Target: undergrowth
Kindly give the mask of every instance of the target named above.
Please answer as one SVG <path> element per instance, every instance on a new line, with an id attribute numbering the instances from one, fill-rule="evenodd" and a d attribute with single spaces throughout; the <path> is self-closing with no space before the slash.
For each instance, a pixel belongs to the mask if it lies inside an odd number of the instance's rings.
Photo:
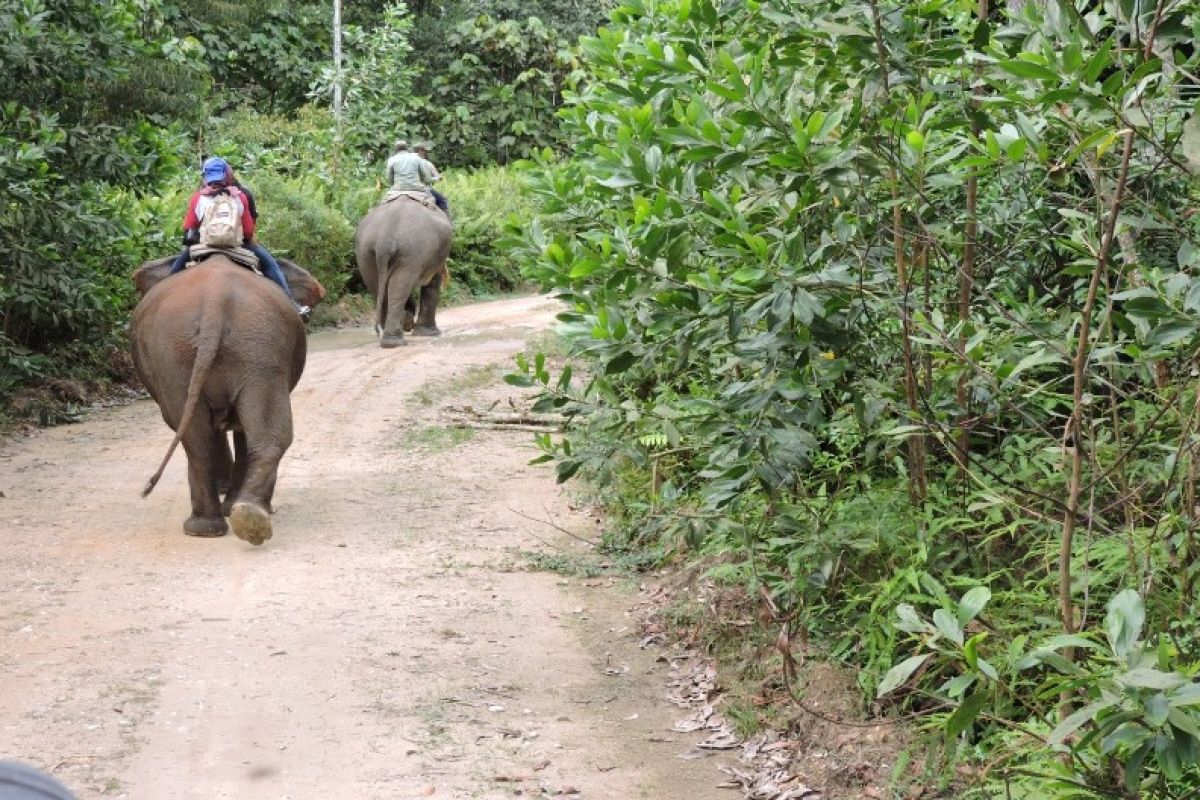
<path id="1" fill-rule="evenodd" d="M 565 160 L 546 154 L 529 167 L 539 217 L 510 231 L 509 243 L 532 279 L 563 298 L 562 328 L 572 355 L 561 367 L 544 354 L 521 354 L 509 382 L 541 388 L 537 409 L 566 415 L 569 433 L 537 440 L 561 482 L 582 474 L 599 487 L 611 520 L 610 547 L 657 554 L 664 563 L 708 562 L 713 580 L 743 590 L 759 621 L 784 646 L 752 658 L 767 680 L 792 668 L 800 642 L 855 671 L 865 712 L 905 718 L 931 736 L 921 763 L 954 798 L 1194 798 L 1200 761 L 1200 644 L 1196 636 L 1200 401 L 1192 363 L 1200 343 L 1200 127 L 1195 114 L 1198 18 L 1189 5 L 1169 2 L 1088 4 L 830 1 L 717 4 L 708 0 L 629 0 L 584 48 L 586 73 L 561 116 L 575 152 Z M 737 638 L 718 618 L 714 643 Z"/>

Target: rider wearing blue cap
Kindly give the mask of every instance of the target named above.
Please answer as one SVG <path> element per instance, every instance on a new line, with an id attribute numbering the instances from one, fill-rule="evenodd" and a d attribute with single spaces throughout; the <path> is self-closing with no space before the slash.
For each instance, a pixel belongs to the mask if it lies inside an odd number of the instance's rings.
<path id="1" fill-rule="evenodd" d="M 219 194 L 227 194 L 233 197 L 239 207 L 244 240 L 241 244 L 257 256 L 264 275 L 279 285 L 296 306 L 301 315 L 307 317 L 309 309 L 296 303 L 280 266 L 265 248 L 253 240 L 257 215 L 252 212 L 252 202 L 233 179 L 233 173 L 225 159 L 213 157 L 205 161 L 202 167 L 203 187 L 191 196 L 183 222 L 184 234 L 184 250 L 173 264 L 169 274 L 174 274 L 184 269 L 189 259 L 189 246 L 199 241 L 199 231 L 207 209 L 212 203 L 212 198 Z"/>

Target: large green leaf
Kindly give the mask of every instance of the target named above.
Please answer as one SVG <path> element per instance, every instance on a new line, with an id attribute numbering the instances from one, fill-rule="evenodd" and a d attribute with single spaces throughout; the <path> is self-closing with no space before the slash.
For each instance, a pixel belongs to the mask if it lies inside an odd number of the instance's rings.
<path id="1" fill-rule="evenodd" d="M 890 668 L 881 681 L 877 689 L 876 697 L 883 697 L 903 685 L 933 654 L 928 654 L 910 657 Z"/>

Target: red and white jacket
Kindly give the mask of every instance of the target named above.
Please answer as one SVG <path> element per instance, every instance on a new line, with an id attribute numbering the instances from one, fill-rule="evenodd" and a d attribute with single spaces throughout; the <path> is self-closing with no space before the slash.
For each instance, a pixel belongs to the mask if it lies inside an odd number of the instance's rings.
<path id="1" fill-rule="evenodd" d="M 206 187 L 192 194 L 183 222 L 183 230 L 198 230 L 204 217 L 204 213 L 211 202 L 211 197 L 221 191 L 227 192 L 233 196 L 237 202 L 240 209 L 244 240 L 248 241 L 252 240 L 255 229 L 255 221 L 249 210 L 249 205 L 243 194 L 238 188 L 233 186 L 221 187 Z"/>

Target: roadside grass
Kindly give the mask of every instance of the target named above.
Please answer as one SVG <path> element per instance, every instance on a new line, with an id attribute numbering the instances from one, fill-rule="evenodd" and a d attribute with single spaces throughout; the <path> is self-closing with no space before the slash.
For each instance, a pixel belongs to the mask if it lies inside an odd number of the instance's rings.
<path id="1" fill-rule="evenodd" d="M 476 433 L 474 429 L 442 426 L 422 426 L 410 428 L 404 431 L 397 445 L 398 449 L 418 449 L 428 452 L 435 453 L 448 451 L 460 446 L 473 439 Z"/>
<path id="2" fill-rule="evenodd" d="M 505 370 L 504 364 L 489 364 L 481 366 L 472 366 L 462 372 L 447 378 L 429 381 L 424 384 L 409 397 L 409 404 L 430 407 L 447 398 L 460 400 L 473 393 L 499 383 Z"/>

